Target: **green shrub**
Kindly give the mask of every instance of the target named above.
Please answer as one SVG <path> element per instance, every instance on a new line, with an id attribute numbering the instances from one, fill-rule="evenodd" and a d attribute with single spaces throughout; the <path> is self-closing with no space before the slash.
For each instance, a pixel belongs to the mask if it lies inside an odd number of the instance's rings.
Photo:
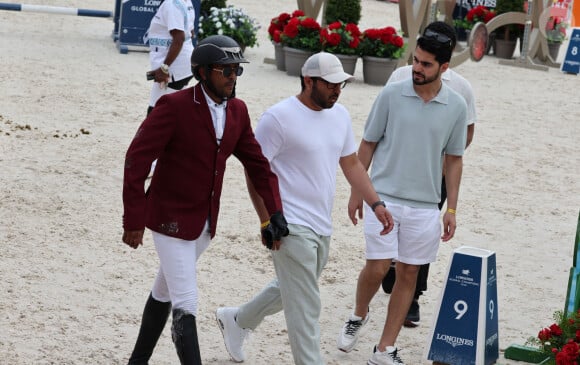
<path id="1" fill-rule="evenodd" d="M 219 9 L 227 7 L 226 2 L 228 0 L 202 0 L 201 3 L 201 13 L 202 15 L 206 15 L 210 13 L 210 8 L 214 7 Z"/>
<path id="2" fill-rule="evenodd" d="M 497 0 L 497 2 L 495 10 L 497 15 L 504 13 L 511 12 L 524 12 L 524 0 Z M 500 39 L 509 40 L 515 40 L 523 34 L 523 25 L 512 24 L 510 25 L 502 26 L 496 30 L 496 34 L 498 35 Z"/>
<path id="3" fill-rule="evenodd" d="M 325 24 L 330 24 L 337 21 L 340 21 L 344 23 L 353 23 L 358 25 L 361 17 L 361 0 L 328 0 L 325 11 Z"/>

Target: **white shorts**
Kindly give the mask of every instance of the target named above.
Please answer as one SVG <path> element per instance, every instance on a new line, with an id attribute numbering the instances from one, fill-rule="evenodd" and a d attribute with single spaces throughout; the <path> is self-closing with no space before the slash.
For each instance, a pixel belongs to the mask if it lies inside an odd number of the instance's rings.
<path id="1" fill-rule="evenodd" d="M 364 231 L 366 244 L 366 256 L 367 260 L 394 259 L 407 264 L 420 265 L 436 261 L 441 235 L 440 213 L 439 209 L 420 209 L 386 202 L 387 208 L 393 216 L 394 228 L 389 234 L 381 236 L 380 232 L 383 228 L 370 207 L 365 203 Z"/>
<path id="2" fill-rule="evenodd" d="M 173 93 L 180 90 L 177 90 L 170 88 L 165 85 L 163 88 L 160 83 L 154 82 L 151 91 L 150 95 L 149 104 L 150 107 L 154 107 L 159 98 L 164 95 Z"/>

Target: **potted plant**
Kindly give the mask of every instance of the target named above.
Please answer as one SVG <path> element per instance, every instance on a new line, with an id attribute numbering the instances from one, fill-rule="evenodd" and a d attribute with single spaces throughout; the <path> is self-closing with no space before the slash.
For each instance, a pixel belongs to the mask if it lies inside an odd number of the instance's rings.
<path id="1" fill-rule="evenodd" d="M 521 36 L 523 27 L 518 24 L 510 24 L 500 27 L 495 31 L 496 35 L 494 42 L 494 52 L 497 57 L 504 58 L 512 58 L 515 48 L 517 40 Z M 495 9 L 497 15 L 498 15 L 510 12 L 524 12 L 524 0 L 498 0 Z"/>
<path id="2" fill-rule="evenodd" d="M 566 316 L 563 311 L 559 311 L 555 312 L 553 317 L 556 322 L 548 327 L 541 329 L 536 337 L 532 337 L 528 339 L 527 344 L 535 345 L 541 353 L 545 355 L 545 358 L 549 358 L 547 365 L 574 365 L 580 363 L 580 310 Z"/>
<path id="3" fill-rule="evenodd" d="M 322 49 L 326 52 L 335 54 L 341 61 L 345 72 L 353 75 L 358 57 L 358 49 L 360 42 L 361 33 L 357 25 L 353 23 L 345 23 L 340 21 L 336 21 L 321 29 L 320 34 Z"/>
<path id="4" fill-rule="evenodd" d="M 200 17 L 199 39 L 202 39 L 208 36 L 217 34 L 229 36 L 239 44 L 243 51 L 247 47 L 253 47 L 258 45 L 257 36 L 257 31 L 261 28 L 255 19 L 244 13 L 243 10 L 230 5 L 224 8 L 211 7 L 208 15 Z"/>
<path id="5" fill-rule="evenodd" d="M 300 76 L 302 66 L 305 60 L 313 54 L 321 50 L 320 34 L 321 26 L 315 19 L 305 16 L 292 17 L 285 26 L 280 37 L 281 41 L 284 46 L 285 61 L 286 71 L 288 75 L 295 76 Z"/>
<path id="6" fill-rule="evenodd" d="M 476 23 L 481 22 L 486 23 L 495 17 L 496 13 L 494 10 L 482 5 L 479 5 L 469 10 L 463 18 L 454 20 L 454 24 L 457 29 L 461 29 L 467 31 L 467 38 L 469 38 L 469 32 L 473 27 Z"/>
<path id="7" fill-rule="evenodd" d="M 302 10 L 296 10 L 291 14 L 284 12 L 275 17 L 271 19 L 268 29 L 268 36 L 270 40 L 274 46 L 275 52 L 275 60 L 277 69 L 282 71 L 286 70 L 284 59 L 284 55 L 283 46 L 281 38 L 284 28 L 288 23 L 291 18 L 297 17 L 306 15 Z"/>
<path id="8" fill-rule="evenodd" d="M 384 85 L 392 72 L 397 67 L 397 59 L 401 58 L 404 52 L 406 46 L 402 37 L 396 31 L 394 27 L 389 26 L 382 28 L 373 28 L 367 29 L 362 33 L 359 48 L 359 54 L 363 60 L 363 77 L 365 83 L 376 85 Z"/>
<path id="9" fill-rule="evenodd" d="M 566 30 L 568 26 L 563 17 L 555 16 L 549 17 L 545 30 L 546 32 L 546 37 L 548 44 L 550 56 L 553 60 L 556 60 L 558 55 L 559 49 L 562 43 L 566 38 Z"/>

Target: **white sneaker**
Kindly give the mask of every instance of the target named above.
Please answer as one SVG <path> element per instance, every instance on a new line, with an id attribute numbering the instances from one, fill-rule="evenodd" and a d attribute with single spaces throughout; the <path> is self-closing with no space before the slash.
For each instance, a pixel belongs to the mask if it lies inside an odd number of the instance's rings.
<path id="1" fill-rule="evenodd" d="M 373 354 L 366 364 L 371 365 L 405 365 L 401 359 L 397 354 L 398 350 L 396 347 L 388 346 L 387 347 L 384 352 L 380 352 L 375 345 Z"/>
<path id="2" fill-rule="evenodd" d="M 226 349 L 230 356 L 234 362 L 243 362 L 245 359 L 245 355 L 242 348 L 244 340 L 248 336 L 249 331 L 238 326 L 235 319 L 238 309 L 237 307 L 223 307 L 216 310 L 216 321 L 222 333 Z"/>
<path id="3" fill-rule="evenodd" d="M 352 315 L 350 317 L 345 323 L 342 328 L 337 340 L 337 345 L 338 349 L 344 352 L 349 352 L 353 350 L 358 340 L 361 328 L 368 322 L 369 318 L 369 313 L 367 312 L 366 318 L 362 318 Z"/>

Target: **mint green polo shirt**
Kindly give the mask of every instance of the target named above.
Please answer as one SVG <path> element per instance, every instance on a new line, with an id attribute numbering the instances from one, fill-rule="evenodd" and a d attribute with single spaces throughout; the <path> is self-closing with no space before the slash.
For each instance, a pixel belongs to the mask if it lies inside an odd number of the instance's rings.
<path id="1" fill-rule="evenodd" d="M 371 171 L 371 178 L 374 188 L 383 200 L 416 208 L 436 208 L 441 199 L 442 164 L 445 154 L 460 156 L 464 153 L 466 141 L 466 119 L 467 107 L 464 98 L 444 84 L 436 97 L 425 103 L 413 89 L 412 78 L 387 85 L 381 90 L 373 105 L 365 125 L 363 139 L 370 142 L 378 142 L 373 157 Z"/>

